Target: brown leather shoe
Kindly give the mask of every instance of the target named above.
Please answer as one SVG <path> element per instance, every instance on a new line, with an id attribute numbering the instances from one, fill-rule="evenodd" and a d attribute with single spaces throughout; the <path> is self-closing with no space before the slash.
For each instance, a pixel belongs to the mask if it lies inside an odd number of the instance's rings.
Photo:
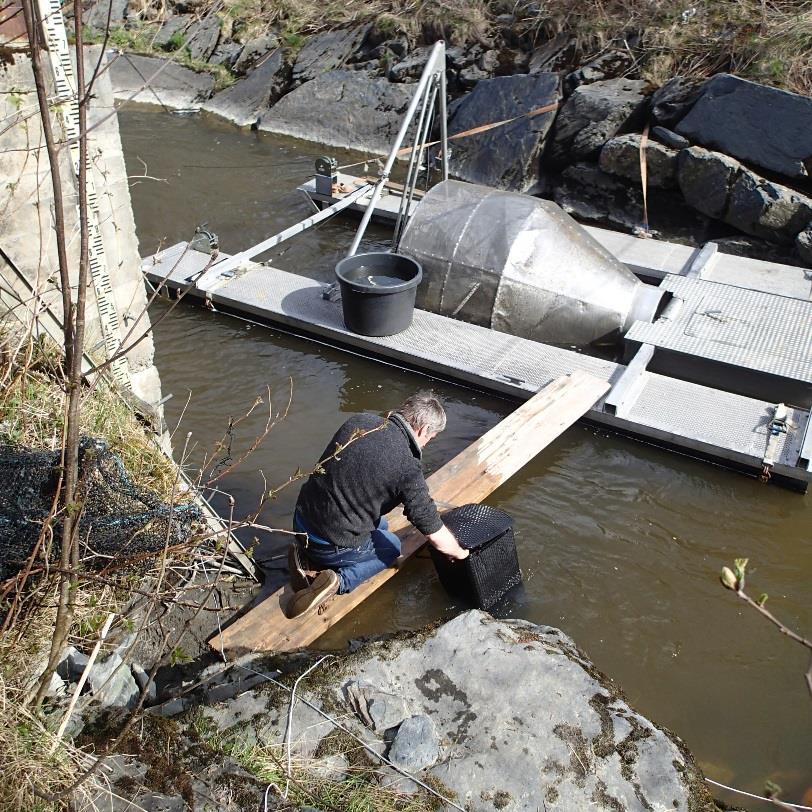
<path id="1" fill-rule="evenodd" d="M 286 613 L 289 618 L 297 617 L 313 611 L 329 598 L 338 593 L 340 582 L 337 573 L 332 570 L 322 570 L 310 585 L 305 588 L 295 592 L 288 604 Z"/>
<path id="2" fill-rule="evenodd" d="M 289 546 L 288 553 L 288 565 L 290 581 L 292 587 L 295 592 L 303 590 L 310 586 L 314 579 L 309 577 L 302 558 L 302 554 L 297 542 L 293 541 Z"/>

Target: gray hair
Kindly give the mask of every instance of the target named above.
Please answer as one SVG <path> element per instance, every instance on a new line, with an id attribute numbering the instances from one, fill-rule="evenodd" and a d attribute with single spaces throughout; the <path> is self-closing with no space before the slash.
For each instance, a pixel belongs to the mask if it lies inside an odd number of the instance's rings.
<path id="1" fill-rule="evenodd" d="M 446 425 L 446 415 L 441 401 L 429 390 L 423 390 L 411 396 L 396 410 L 411 426 L 416 432 L 425 427 L 436 434 L 443 431 Z"/>

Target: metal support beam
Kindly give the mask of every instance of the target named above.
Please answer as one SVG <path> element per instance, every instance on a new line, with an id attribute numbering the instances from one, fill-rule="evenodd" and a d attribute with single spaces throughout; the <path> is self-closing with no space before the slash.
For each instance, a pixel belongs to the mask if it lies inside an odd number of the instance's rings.
<path id="1" fill-rule="evenodd" d="M 238 268 L 253 258 L 311 227 L 329 218 L 352 205 L 369 192 L 371 185 L 365 184 L 323 210 L 279 233 L 239 253 L 215 263 L 201 278 L 196 281 L 196 287 L 202 290 L 207 290 L 225 274 Z"/>
<path id="2" fill-rule="evenodd" d="M 689 277 L 702 278 L 703 274 L 711 269 L 718 259 L 718 244 L 711 242 L 705 244 L 702 248 L 691 260 L 687 270 L 685 271 L 684 276 Z"/>
<path id="3" fill-rule="evenodd" d="M 653 356 L 655 347 L 649 344 L 643 344 L 639 349 L 605 399 L 604 410 L 608 414 L 620 416 L 634 404 L 644 384 L 644 373 Z"/>
<path id="4" fill-rule="evenodd" d="M 801 449 L 799 455 L 798 465 L 808 471 L 812 472 L 812 411 L 810 411 L 807 418 L 807 423 L 804 430 L 802 438 Z"/>

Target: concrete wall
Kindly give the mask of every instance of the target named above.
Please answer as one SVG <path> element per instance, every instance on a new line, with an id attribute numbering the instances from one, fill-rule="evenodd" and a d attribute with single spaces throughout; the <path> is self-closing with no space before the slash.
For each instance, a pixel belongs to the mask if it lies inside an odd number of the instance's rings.
<path id="1" fill-rule="evenodd" d="M 53 191 L 29 57 L 21 49 L 0 65 L 0 319 L 14 315 L 28 321 L 36 318 L 39 329 L 58 335 L 62 312 L 53 211 Z M 146 298 L 126 173 L 108 72 L 98 76 L 88 114 L 88 127 L 98 126 L 89 133 L 89 153 L 97 195 L 105 251 L 122 340 L 146 307 Z M 160 380 L 153 362 L 153 343 L 150 335 L 127 354 L 132 393 L 153 406 L 161 400 Z M 77 185 L 67 147 L 60 153 L 60 169 L 69 245 L 69 263 L 74 286 L 78 267 Z M 92 282 L 88 288 L 86 352 L 97 362 L 105 359 L 97 297 Z M 101 51 L 97 45 L 85 51 L 86 75 L 91 76 Z M 150 327 L 147 315 L 141 318 L 128 342 Z M 58 113 L 51 117 L 58 140 L 64 138 Z"/>

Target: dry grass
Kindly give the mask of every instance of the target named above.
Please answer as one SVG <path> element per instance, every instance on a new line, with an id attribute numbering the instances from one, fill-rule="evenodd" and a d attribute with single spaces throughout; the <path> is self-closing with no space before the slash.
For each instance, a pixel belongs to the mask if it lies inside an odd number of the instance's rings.
<path id="1" fill-rule="evenodd" d="M 640 36 L 635 50 L 642 75 L 658 85 L 676 75 L 703 78 L 720 71 L 727 71 L 768 84 L 808 94 L 812 92 L 812 3 L 808 0 L 580 0 L 546 0 L 543 16 L 529 15 L 522 20 L 524 30 L 541 40 L 566 31 L 576 37 L 580 61 L 585 61 L 609 47 L 624 47 Z"/>
<path id="2" fill-rule="evenodd" d="M 561 32 L 571 34 L 577 41 L 577 59 L 581 64 L 610 47 L 632 47 L 641 74 L 658 85 L 677 74 L 703 78 L 723 70 L 801 93 L 812 93 L 812 0 L 547 0 L 543 2 L 496 0 L 443 0 L 428 3 L 417 0 L 365 0 L 353 3 L 336 0 L 225 0 L 224 17 L 248 26 L 254 34 L 278 28 L 288 46 L 299 48 L 309 35 L 333 28 L 371 22 L 385 35 L 405 35 L 415 44 L 443 38 L 451 44 L 484 41 L 493 34 L 496 15 L 511 14 L 516 18 L 515 27 L 529 45 L 541 43 Z"/>
<path id="3" fill-rule="evenodd" d="M 90 756 L 62 740 L 51 754 L 52 746 L 55 742 L 54 733 L 48 720 L 32 713 L 21 704 L 18 690 L 0 678 L 0 751 L 3 755 L 3 767 L 0 771 L 0 808 L 9 812 L 50 812 L 67 808 L 67 803 L 52 803 L 41 796 L 58 794 L 71 784 L 89 764 Z M 77 791 L 77 800 L 91 796 L 98 787 L 95 779 L 91 779 Z"/>
<path id="4" fill-rule="evenodd" d="M 35 665 L 46 661 L 55 614 L 55 609 L 45 609 L 27 618 L 24 628 L 6 634 L 0 640 L 0 749 L 3 765 L 0 775 L 0 809 L 10 812 L 55 812 L 66 807 L 66 803 L 52 803 L 41 795 L 57 795 L 72 784 L 90 762 L 90 756 L 72 745 L 69 739 L 56 743 L 54 734 L 62 718 L 62 711 L 48 717 L 40 710 L 32 710 L 27 703 L 31 696 Z M 98 790 L 96 779 L 91 779 L 77 791 L 75 798 L 79 801 Z M 87 620 L 92 609 L 85 598 L 77 613 L 77 620 L 81 623 Z"/>
<path id="5" fill-rule="evenodd" d="M 0 443 L 39 449 L 57 450 L 61 445 L 64 422 L 64 402 L 63 377 L 58 350 L 45 339 L 20 338 L 17 334 L 0 332 Z M 155 444 L 130 409 L 114 390 L 102 381 L 95 389 L 85 389 L 81 406 L 81 431 L 83 435 L 103 438 L 114 452 L 120 455 L 127 470 L 140 487 L 154 491 L 161 499 L 169 499 L 177 476 L 175 467 Z"/>

